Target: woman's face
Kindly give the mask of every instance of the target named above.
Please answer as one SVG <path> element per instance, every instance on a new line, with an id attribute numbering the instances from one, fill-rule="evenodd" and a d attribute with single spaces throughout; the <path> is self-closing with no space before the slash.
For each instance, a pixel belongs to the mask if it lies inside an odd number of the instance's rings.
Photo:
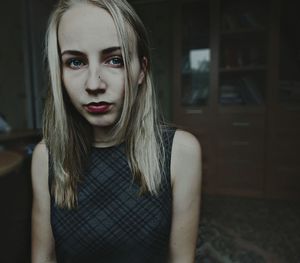
<path id="1" fill-rule="evenodd" d="M 72 103 L 81 115 L 97 130 L 111 128 L 118 120 L 122 111 L 125 85 L 125 74 L 121 49 L 115 25 L 110 15 L 104 9 L 88 4 L 77 4 L 66 12 L 63 16 L 59 25 L 58 33 L 58 37 L 61 54 L 63 83 Z M 137 86 L 143 82 L 144 74 L 141 69 L 136 49 L 131 55 L 132 81 L 132 85 Z"/>

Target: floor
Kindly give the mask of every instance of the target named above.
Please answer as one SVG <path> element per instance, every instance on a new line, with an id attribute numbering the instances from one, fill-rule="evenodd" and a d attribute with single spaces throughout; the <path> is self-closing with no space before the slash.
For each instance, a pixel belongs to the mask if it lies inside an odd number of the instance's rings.
<path id="1" fill-rule="evenodd" d="M 300 202 L 239 198 L 230 197 L 204 196 L 202 204 L 201 218 L 196 261 L 198 263 L 296 263 L 300 263 Z"/>

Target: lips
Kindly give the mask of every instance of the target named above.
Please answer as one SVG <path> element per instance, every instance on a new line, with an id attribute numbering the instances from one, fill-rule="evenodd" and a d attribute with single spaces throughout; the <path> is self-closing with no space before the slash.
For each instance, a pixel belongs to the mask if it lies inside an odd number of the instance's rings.
<path id="1" fill-rule="evenodd" d="M 90 113 L 104 113 L 108 112 L 111 108 L 112 104 L 107 102 L 93 102 L 84 106 L 85 109 Z"/>

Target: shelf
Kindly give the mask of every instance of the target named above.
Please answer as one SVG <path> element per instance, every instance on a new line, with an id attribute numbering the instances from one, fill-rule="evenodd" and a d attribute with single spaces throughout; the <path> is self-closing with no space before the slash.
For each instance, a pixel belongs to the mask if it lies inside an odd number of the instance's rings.
<path id="1" fill-rule="evenodd" d="M 241 114 L 250 113 L 258 114 L 262 114 L 262 115 L 266 113 L 266 106 L 264 105 L 225 105 L 219 104 L 218 109 L 218 113 L 221 114 L 233 114 L 237 113 Z"/>
<path id="2" fill-rule="evenodd" d="M 267 70 L 266 66 L 243 66 L 241 67 L 230 67 L 226 68 L 222 67 L 219 69 L 220 73 L 225 73 L 242 72 L 248 72 L 259 71 L 263 71 Z"/>
<path id="3" fill-rule="evenodd" d="M 4 142 L 20 140 L 24 139 L 33 138 L 37 138 L 41 137 L 41 131 L 39 130 L 13 130 L 13 131 L 6 133 L 1 133 L 0 136 L 0 141 L 1 143 Z"/>

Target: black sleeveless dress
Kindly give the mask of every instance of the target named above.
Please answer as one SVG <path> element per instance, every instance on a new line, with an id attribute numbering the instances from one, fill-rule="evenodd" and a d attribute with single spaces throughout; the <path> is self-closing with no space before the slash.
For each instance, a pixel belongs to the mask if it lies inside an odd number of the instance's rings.
<path id="1" fill-rule="evenodd" d="M 89 160 L 89 164 L 84 176 L 84 182 L 78 186 L 78 208 L 71 210 L 58 208 L 51 196 L 51 224 L 55 242 L 57 263 L 167 263 L 172 213 L 172 194 L 170 178 L 170 165 L 172 145 L 175 129 L 164 130 L 164 142 L 166 151 L 165 174 L 158 197 L 149 194 L 139 195 L 139 186 L 133 181 L 131 172 L 125 155 L 124 144 L 106 148 L 93 148 Z M 51 173 L 49 177 L 51 182 Z"/>

